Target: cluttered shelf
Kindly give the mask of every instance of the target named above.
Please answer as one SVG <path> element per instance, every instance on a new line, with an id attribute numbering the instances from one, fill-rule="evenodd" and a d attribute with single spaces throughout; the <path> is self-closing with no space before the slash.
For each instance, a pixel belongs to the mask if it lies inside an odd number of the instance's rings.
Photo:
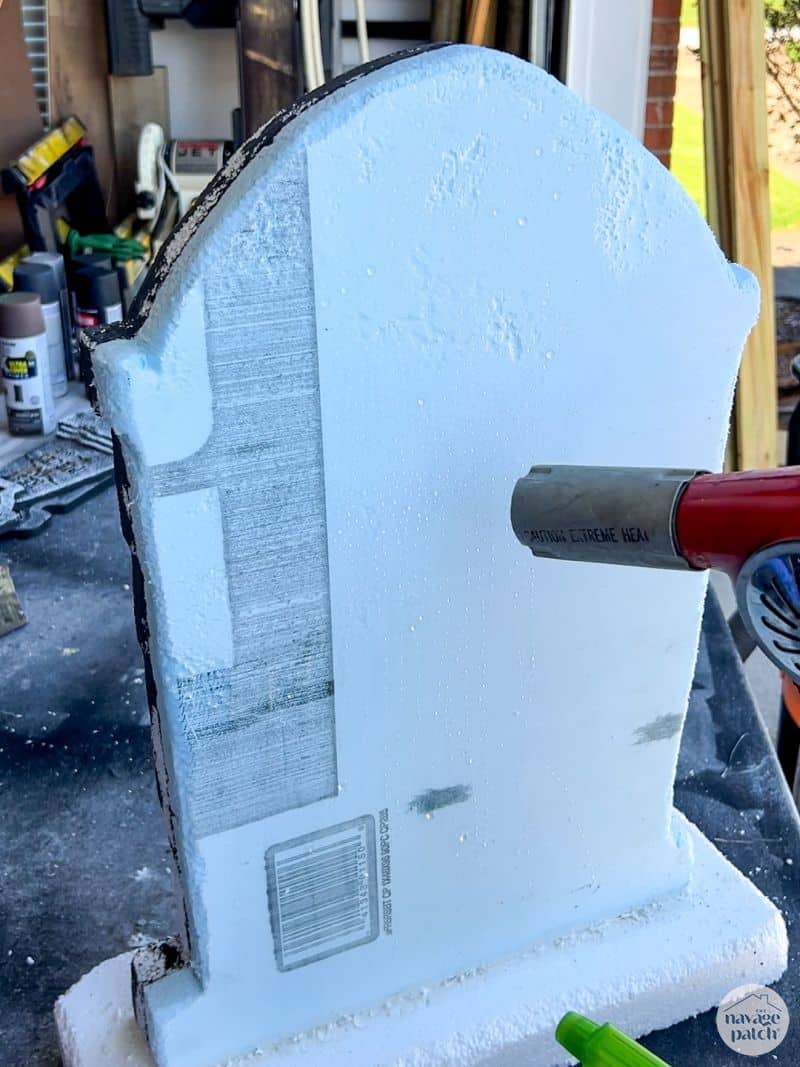
<path id="1" fill-rule="evenodd" d="M 0 370 L 5 401 L 0 417 L 0 534 L 26 534 L 39 529 L 54 511 L 65 511 L 113 479 L 110 428 L 91 408 L 91 367 L 81 355 L 80 338 L 83 330 L 121 320 L 129 309 L 154 252 L 191 201 L 167 185 L 163 133 L 154 123 L 142 138 L 138 208 L 111 229 L 85 126 L 73 115 L 35 142 L 2 172 L 3 190 L 15 196 L 25 242 L 0 262 Z"/>
<path id="2" fill-rule="evenodd" d="M 91 410 L 80 383 L 71 383 L 66 394 L 58 399 L 55 408 L 55 431 L 51 434 L 16 437 L 6 432 L 4 422 L 0 428 L 0 536 L 11 534 L 21 536 L 37 532 L 49 521 L 52 513 L 67 511 L 113 481 L 113 461 L 110 429 L 103 419 Z"/>
<path id="3" fill-rule="evenodd" d="M 39 447 L 52 439 L 52 435 L 17 436 L 9 432 L 7 412 L 5 406 L 0 406 L 0 478 L 3 478 L 3 471 L 6 466 L 33 449 Z M 66 393 L 62 396 L 55 399 L 55 417 L 57 424 L 79 413 L 92 411 L 83 386 L 80 382 L 74 381 L 69 383 Z"/>

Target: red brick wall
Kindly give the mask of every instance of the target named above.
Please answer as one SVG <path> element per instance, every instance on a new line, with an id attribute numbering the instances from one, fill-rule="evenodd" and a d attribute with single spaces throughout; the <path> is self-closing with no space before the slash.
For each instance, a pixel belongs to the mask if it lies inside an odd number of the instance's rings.
<path id="1" fill-rule="evenodd" d="M 646 108 L 644 144 L 669 168 L 672 139 L 673 104 L 675 89 L 680 22 L 681 0 L 653 0 L 653 6 L 647 104 Z"/>

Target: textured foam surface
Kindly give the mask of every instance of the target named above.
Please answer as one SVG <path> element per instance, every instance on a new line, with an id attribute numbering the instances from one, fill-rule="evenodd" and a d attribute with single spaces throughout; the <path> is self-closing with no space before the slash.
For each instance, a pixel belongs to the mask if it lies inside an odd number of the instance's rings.
<path id="1" fill-rule="evenodd" d="M 390 62 L 280 121 L 240 152 L 169 244 L 133 324 L 108 333 L 93 355 L 102 407 L 120 440 L 126 472 L 125 517 L 135 544 L 159 767 L 186 898 L 193 964 L 141 987 L 142 1016 L 159 1067 L 199 1067 L 405 996 L 599 922 L 682 893 L 692 874 L 691 839 L 672 822 L 671 786 L 696 649 L 705 579 L 700 575 L 536 561 L 515 542 L 508 516 L 511 489 L 532 462 L 719 468 L 739 354 L 759 301 L 752 277 L 725 262 L 704 222 L 667 171 L 623 131 L 532 65 L 487 50 L 450 47 Z M 708 959 L 691 956 L 685 966 L 651 972 L 675 1019 L 694 1008 L 692 983 Z M 778 915 L 732 875 L 745 930 L 774 930 Z M 629 970 L 645 974 L 662 948 L 645 923 L 630 943 Z M 514 1029 L 487 1023 L 482 1054 L 501 1057 Z M 548 995 L 543 971 L 524 991 L 531 1005 Z M 726 937 L 714 911 L 705 915 L 711 941 Z"/>
<path id="2" fill-rule="evenodd" d="M 354 1013 L 289 1042 L 227 1062 L 230 1067 L 342 1067 L 479 1067 L 550 1067 L 573 1062 L 553 1039 L 554 1026 L 565 1010 L 577 1010 L 617 1025 L 636 1037 L 718 1004 L 726 992 L 756 975 L 765 984 L 779 977 L 785 967 L 786 933 L 782 920 L 768 902 L 690 825 L 679 815 L 697 850 L 690 885 L 683 894 L 539 947 L 535 952 L 419 989 L 415 995 L 394 998 L 364 1014 Z M 131 953 L 102 963 L 61 998 L 55 1008 L 65 1067 L 151 1067 L 152 1060 L 132 1018 L 129 976 Z"/>

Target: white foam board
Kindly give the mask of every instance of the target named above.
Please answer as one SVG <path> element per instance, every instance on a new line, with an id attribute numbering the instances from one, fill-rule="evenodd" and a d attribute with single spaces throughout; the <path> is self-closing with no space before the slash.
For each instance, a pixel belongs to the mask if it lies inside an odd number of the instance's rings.
<path id="1" fill-rule="evenodd" d="M 375 1006 L 371 1012 L 352 1013 L 289 1041 L 226 1062 L 226 1067 L 408 1067 L 550 1067 L 575 1062 L 553 1039 L 556 1023 L 566 1010 L 579 1010 L 638 1036 L 717 1005 L 729 990 L 756 977 L 761 984 L 777 979 L 785 968 L 786 928 L 772 906 L 681 816 L 677 816 L 697 850 L 690 883 L 683 894 L 554 941 L 503 962 L 461 974 Z M 66 1067 L 152 1067 L 153 1061 L 133 1018 L 130 997 L 130 952 L 99 965 L 59 1000 L 55 1013 Z"/>
<path id="2" fill-rule="evenodd" d="M 304 106 L 246 146 L 167 245 L 136 320 L 106 335 L 93 356 L 102 406 L 121 442 L 130 523 L 143 576 L 159 772 L 185 893 L 192 965 L 140 987 L 141 1017 L 158 1067 L 203 1067 L 426 988 L 635 909 L 680 898 L 693 874 L 691 839 L 672 820 L 672 782 L 696 649 L 705 584 L 704 576 L 535 560 L 516 543 L 507 514 L 514 481 L 534 462 L 719 468 L 740 350 L 758 309 L 757 287 L 748 273 L 726 263 L 703 219 L 666 170 L 620 128 L 531 65 L 489 50 L 450 47 L 396 60 Z M 693 970 L 658 971 L 666 1001 L 688 1012 Z M 736 879 L 744 928 L 763 929 L 763 904 Z M 647 966 L 660 947 L 636 941 Z"/>

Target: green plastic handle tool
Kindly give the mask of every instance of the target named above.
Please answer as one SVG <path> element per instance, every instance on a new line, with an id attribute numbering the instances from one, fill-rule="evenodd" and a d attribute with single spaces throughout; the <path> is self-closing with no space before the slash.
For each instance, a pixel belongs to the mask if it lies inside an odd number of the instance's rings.
<path id="1" fill-rule="evenodd" d="M 558 1024 L 555 1036 L 559 1043 L 586 1067 L 670 1067 L 666 1062 L 608 1023 L 601 1025 L 575 1012 L 567 1012 Z"/>
<path id="2" fill-rule="evenodd" d="M 87 248 L 93 251 L 110 253 L 117 260 L 145 259 L 147 254 L 145 247 L 138 241 L 132 238 L 125 238 L 119 237 L 114 234 L 96 234 L 82 235 L 70 228 L 66 243 L 71 255 L 82 252 Z"/>

